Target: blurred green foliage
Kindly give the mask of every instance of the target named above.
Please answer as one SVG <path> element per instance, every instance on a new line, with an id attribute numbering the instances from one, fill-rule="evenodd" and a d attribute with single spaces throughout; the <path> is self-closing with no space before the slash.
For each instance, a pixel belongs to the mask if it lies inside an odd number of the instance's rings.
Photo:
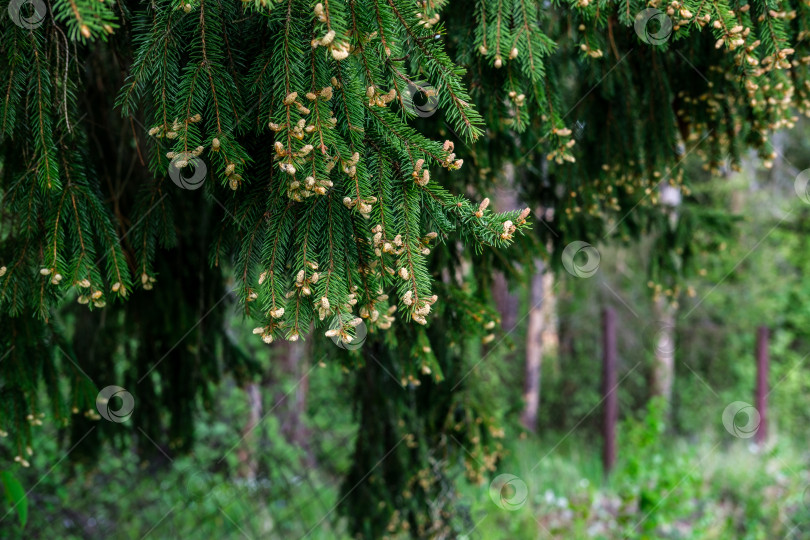
<path id="1" fill-rule="evenodd" d="M 793 195 L 790 173 L 762 183 L 763 171 L 748 170 L 695 190 L 695 200 L 709 208 L 732 208 L 741 218 L 716 248 L 694 254 L 698 270 L 676 294 L 675 379 L 672 408 L 651 397 L 649 385 L 657 325 L 648 283 L 647 256 L 657 240 L 648 237 L 636 245 L 599 245 L 602 265 L 595 277 L 581 280 L 559 272 L 555 279 L 559 346 L 544 351 L 538 435 L 525 434 L 519 423 L 526 320 L 512 333 L 485 344 L 471 333 L 468 344 L 449 340 L 437 353 L 439 366 L 455 365 L 442 383 L 403 388 L 383 367 L 425 344 L 416 339 L 378 351 L 373 365 L 359 366 L 359 379 L 336 361 L 309 371 L 306 411 L 301 416 L 307 444 L 295 444 L 284 430 L 281 398 L 297 390 L 300 374 L 288 373 L 266 349 L 252 342 L 236 316 L 226 319 L 240 347 L 247 351 L 263 376 L 248 375 L 238 380 L 229 374 L 193 395 L 208 405 L 196 407 L 195 439 L 189 453 L 177 451 L 157 433 L 141 432 L 132 424 L 100 425 L 120 444 L 99 446 L 97 462 L 65 459 L 71 445 L 68 429 L 49 423 L 32 430 L 35 444 L 30 468 L 14 468 L 13 475 L 27 492 L 28 522 L 23 529 L 9 502 L 3 502 L 0 538 L 352 538 L 352 530 L 388 519 L 393 507 L 400 522 L 416 521 L 418 502 L 406 501 L 413 472 L 428 464 L 437 468 L 421 497 L 445 497 L 440 509 L 452 508 L 453 538 L 728 539 L 810 539 L 810 480 L 807 445 L 810 398 L 806 361 L 810 345 L 810 285 L 804 277 L 810 238 L 810 208 Z M 619 449 L 616 469 L 606 478 L 601 465 L 601 309 L 613 304 L 619 318 Z M 721 420 L 725 407 L 733 401 L 753 402 L 755 330 L 760 324 L 770 327 L 769 444 L 761 448 L 726 431 Z M 379 467 L 391 497 L 383 501 L 363 482 L 389 441 L 410 433 L 430 439 L 430 444 L 396 451 L 394 465 Z M 256 479 L 244 476 L 241 438 L 249 409 L 244 387 L 251 382 L 264 385 L 263 418 L 251 435 Z M 513 512 L 496 505 L 489 482 L 499 474 L 513 474 L 527 487 L 527 498 Z M 465 417 L 464 433 L 447 429 L 447 410 Z M 329 341 L 312 349 L 309 361 L 314 366 L 319 354 L 336 355 Z M 529 310 L 525 286 L 516 280 L 513 291 L 520 297 L 519 314 Z M 451 435 L 463 452 L 423 455 L 426 449 L 447 449 Z M 480 453 L 481 433 L 498 433 L 489 451 Z M 361 461 L 356 454 L 358 436 L 374 444 Z M 431 343 L 449 335 L 439 324 L 429 328 Z M 463 380 L 465 390 L 451 397 L 442 390 Z M 340 506 L 354 492 L 351 521 Z M 374 403 L 396 403 L 398 407 L 383 413 Z M 434 416 L 418 413 L 429 402 Z M 445 353 L 466 359 L 446 363 Z M 454 322 L 456 326 L 470 328 L 472 321 Z"/>

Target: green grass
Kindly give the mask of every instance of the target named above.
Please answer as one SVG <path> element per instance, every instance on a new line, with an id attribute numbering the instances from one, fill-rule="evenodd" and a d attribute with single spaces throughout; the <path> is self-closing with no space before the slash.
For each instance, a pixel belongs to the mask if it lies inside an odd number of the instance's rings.
<path id="1" fill-rule="evenodd" d="M 807 470 L 808 455 L 805 449 L 786 441 L 778 441 L 762 451 L 746 440 L 705 437 L 696 442 L 665 435 L 651 437 L 649 431 L 633 433 L 633 427 L 626 426 L 621 432 L 619 462 L 607 478 L 603 478 L 599 444 L 571 435 L 557 445 L 554 436 L 544 435 L 545 442 L 534 439 L 519 440 L 512 447 L 510 455 L 498 465 L 491 478 L 503 473 L 513 474 L 526 484 L 528 494 L 524 503 L 515 511 L 500 508 L 491 500 L 488 483 L 481 486 L 466 485 L 462 490 L 463 498 L 469 501 L 472 521 L 477 524 L 466 537 L 493 539 L 531 538 L 658 539 L 704 539 L 787 540 L 810 539 L 810 475 Z M 516 493 L 506 488 L 503 493 L 507 500 Z M 638 440 L 637 433 L 642 433 L 648 440 Z"/>

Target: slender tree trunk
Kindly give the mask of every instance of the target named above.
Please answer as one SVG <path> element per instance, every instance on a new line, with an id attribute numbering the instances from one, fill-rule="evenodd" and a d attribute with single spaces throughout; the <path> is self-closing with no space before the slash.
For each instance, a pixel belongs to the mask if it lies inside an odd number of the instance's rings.
<path id="1" fill-rule="evenodd" d="M 274 402 L 284 401 L 279 406 L 279 412 L 282 433 L 286 436 L 287 440 L 301 447 L 306 447 L 308 436 L 303 420 L 306 410 L 306 403 L 309 385 L 306 348 L 305 344 L 299 341 L 294 342 L 282 341 L 277 344 L 278 358 L 283 370 L 284 377 L 292 380 L 294 386 L 287 395 L 279 393 Z"/>
<path id="2" fill-rule="evenodd" d="M 257 473 L 258 467 L 257 461 L 255 456 L 254 431 L 262 416 L 262 402 L 259 384 L 255 383 L 249 383 L 245 388 L 246 393 L 249 405 L 249 411 L 248 420 L 242 430 L 243 439 L 238 452 L 238 456 L 240 464 L 240 468 L 239 472 L 240 476 L 250 481 L 255 481 Z"/>
<path id="3" fill-rule="evenodd" d="M 651 387 L 652 395 L 663 397 L 668 409 L 672 399 L 672 391 L 674 380 L 675 334 L 675 310 L 664 296 L 660 296 L 654 303 L 654 309 L 658 323 L 658 331 L 655 337 L 654 350 L 655 355 L 651 379 Z"/>
<path id="4" fill-rule="evenodd" d="M 535 263 L 535 272 L 532 278 L 530 288 L 530 306 L 527 329 L 524 390 L 524 408 L 521 418 L 521 423 L 527 430 L 534 432 L 536 428 L 540 396 L 540 377 L 542 364 L 544 319 L 543 315 L 544 293 L 544 263 L 538 258 Z"/>
<path id="5" fill-rule="evenodd" d="M 603 469 L 605 476 L 610 472 L 616 462 L 616 425 L 618 417 L 617 376 L 616 318 L 614 310 L 608 307 L 604 309 L 602 317 L 603 330 L 603 387 L 602 391 L 604 403 L 603 434 Z"/>
<path id="6" fill-rule="evenodd" d="M 493 277 L 493 296 L 496 306 L 501 318 L 501 327 L 506 332 L 512 331 L 518 323 L 518 317 L 519 301 L 516 295 L 512 294 L 508 288 L 508 282 L 503 272 L 496 272 Z"/>
<path id="7" fill-rule="evenodd" d="M 547 271 L 542 274 L 543 286 L 543 297 L 541 306 L 543 326 L 542 331 L 542 350 L 547 359 L 550 356 L 556 355 L 559 348 L 559 342 L 557 308 L 555 289 L 555 280 L 553 272 Z"/>
<path id="8" fill-rule="evenodd" d="M 651 376 L 651 388 L 653 397 L 661 397 L 665 400 L 667 414 L 671 411 L 672 394 L 675 372 L 675 316 L 676 310 L 669 301 L 667 297 L 663 295 L 654 300 L 653 309 L 658 325 L 654 346 L 654 361 Z M 661 202 L 669 207 L 669 217 L 671 226 L 675 227 L 679 218 L 678 210 L 682 201 L 682 196 L 680 190 L 667 184 L 662 184 L 659 188 Z"/>
<path id="9" fill-rule="evenodd" d="M 503 272 L 496 272 L 493 277 L 492 290 L 496 308 L 500 314 L 502 329 L 506 332 L 512 331 L 518 323 L 519 298 L 509 291 L 507 279 Z M 493 205 L 495 210 L 500 212 L 517 210 L 519 206 L 515 186 L 515 167 L 508 163 L 504 168 L 502 178 L 502 184 L 495 189 L 495 200 Z"/>

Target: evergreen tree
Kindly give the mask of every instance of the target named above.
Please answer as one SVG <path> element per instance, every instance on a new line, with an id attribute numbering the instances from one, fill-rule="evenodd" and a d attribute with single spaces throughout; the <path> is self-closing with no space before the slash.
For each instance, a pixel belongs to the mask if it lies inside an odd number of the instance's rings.
<path id="1" fill-rule="evenodd" d="M 2 197 L 0 220 L 0 427 L 7 456 L 24 464 L 32 426 L 43 421 L 36 392 L 44 383 L 52 406 L 47 420 L 69 423 L 76 411 L 93 411 L 97 387 L 119 369 L 143 397 L 142 430 L 159 434 L 166 410 L 176 447 L 190 447 L 194 396 L 225 369 L 244 377 L 252 363 L 221 333 L 222 305 L 233 300 L 257 323 L 254 332 L 267 343 L 324 334 L 349 345 L 365 327 L 411 397 L 359 393 L 358 404 L 369 439 L 357 442 L 357 480 L 390 448 L 388 430 L 417 401 L 419 414 L 402 431 L 425 433 L 422 457 L 449 443 L 438 435 L 453 418 L 473 426 L 481 414 L 458 404 L 468 368 L 463 332 L 489 337 L 495 316 L 486 308 L 490 273 L 495 266 L 518 272 L 550 241 L 556 262 L 569 242 L 657 235 L 650 276 L 674 297 L 695 250 L 718 242 L 705 228 L 728 225 L 727 217 L 701 209 L 684 177 L 683 161 L 694 156 L 712 170 L 751 147 L 773 160 L 766 136 L 808 112 L 808 6 L 798 2 L 571 2 L 547 4 L 525 0 L 481 0 L 468 4 L 395 0 L 211 2 L 207 0 L 137 2 L 13 0 L 1 21 L 0 186 Z M 417 491 L 409 516 L 395 516 L 393 503 L 369 520 L 352 511 L 354 531 L 375 536 L 390 523 L 418 534 L 445 529 L 445 513 L 426 518 L 434 484 Z M 529 210 L 492 213 L 486 195 L 506 162 L 516 163 L 523 200 L 545 210 L 527 237 Z M 349 484 L 347 508 L 361 508 L 387 488 L 379 483 L 355 492 Z M 675 222 L 658 192 L 665 181 L 686 198 Z M 359 370 L 358 378 L 379 376 L 360 351 L 335 360 Z M 412 490 L 424 459 L 412 456 L 402 461 L 409 472 L 394 483 Z M 105 338 L 91 358 L 80 357 L 94 325 Z M 471 434 L 468 445 L 495 456 L 498 448 Z M 453 444 L 447 466 L 468 458 Z M 77 442 L 87 432 L 77 420 L 72 424 Z M 431 327 L 431 311 L 438 311 L 445 324 Z M 370 412 L 381 405 L 391 405 L 377 418 Z M 195 345 L 176 347 L 192 333 Z M 439 383 L 447 373 L 455 378 L 453 385 Z M 516 239 L 523 249 L 502 250 Z"/>

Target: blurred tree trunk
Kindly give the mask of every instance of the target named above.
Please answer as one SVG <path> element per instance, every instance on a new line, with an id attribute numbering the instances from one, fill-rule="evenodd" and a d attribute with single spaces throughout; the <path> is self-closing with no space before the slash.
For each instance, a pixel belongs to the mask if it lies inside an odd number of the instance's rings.
<path id="1" fill-rule="evenodd" d="M 513 330 L 517 324 L 519 304 L 518 297 L 510 292 L 508 286 L 508 281 L 503 272 L 496 272 L 493 277 L 493 296 L 496 306 L 501 318 L 501 327 L 507 333 Z"/>
<path id="2" fill-rule="evenodd" d="M 493 277 L 492 292 L 496 308 L 500 314 L 502 329 L 507 333 L 512 331 L 518 323 L 518 316 L 519 302 L 518 297 L 510 292 L 507 277 L 503 272 L 497 271 Z M 493 206 L 495 210 L 499 212 L 512 211 L 518 209 L 518 203 L 515 185 L 515 169 L 512 164 L 508 164 L 503 168 L 502 184 L 494 190 L 495 200 Z"/>
<path id="3" fill-rule="evenodd" d="M 279 341 L 272 347 L 273 355 L 272 360 L 277 367 L 276 374 L 266 377 L 259 383 L 249 383 L 245 388 L 249 406 L 248 418 L 242 429 L 243 440 L 238 452 L 241 476 L 248 479 L 255 479 L 258 466 L 255 456 L 256 446 L 253 430 L 263 417 L 262 389 L 273 395 L 268 414 L 273 411 L 279 420 L 281 431 L 287 441 L 305 450 L 307 454 L 305 461 L 308 466 L 315 464 L 309 450 L 309 434 L 304 422 L 309 384 L 308 373 L 308 347 L 302 342 Z"/>
<path id="4" fill-rule="evenodd" d="M 527 430 L 534 432 L 536 428 L 540 396 L 540 379 L 543 349 L 544 315 L 544 282 L 545 266 L 541 259 L 535 259 L 535 271 L 531 279 L 529 300 L 530 304 L 526 340 L 525 374 L 524 385 L 524 409 L 521 416 L 521 423 Z"/>
<path id="5" fill-rule="evenodd" d="M 282 371 L 281 382 L 289 381 L 292 386 L 282 384 L 277 392 L 274 401 L 274 406 L 278 406 L 278 416 L 280 420 L 282 432 L 288 441 L 307 450 L 309 435 L 304 422 L 309 384 L 308 371 L 308 347 L 302 341 L 281 341 L 276 344 L 275 350 L 277 354 L 276 358 Z M 290 388 L 285 394 L 285 388 Z"/>
<path id="6" fill-rule="evenodd" d="M 255 481 L 258 468 L 258 464 L 255 456 L 254 435 L 254 430 L 262 417 L 262 401 L 259 383 L 249 383 L 245 388 L 249 406 L 248 420 L 242 430 L 242 435 L 243 439 L 238 450 L 238 456 L 240 465 L 239 470 L 240 476 L 250 481 Z"/>
<path id="7" fill-rule="evenodd" d="M 667 414 L 669 413 L 672 400 L 672 392 L 675 374 L 675 317 L 676 309 L 665 295 L 661 295 L 653 301 L 653 311 L 658 324 L 654 347 L 654 361 L 651 376 L 651 389 L 653 397 L 661 397 L 665 400 Z M 681 191 L 667 184 L 661 184 L 659 188 L 661 203 L 669 207 L 669 214 L 670 224 L 674 228 L 679 218 L 678 209 L 682 201 Z"/>
<path id="8" fill-rule="evenodd" d="M 672 399 L 672 391 L 674 379 L 675 308 L 670 303 L 666 297 L 662 295 L 654 301 L 653 307 L 658 323 L 658 331 L 655 337 L 654 350 L 655 355 L 651 378 L 651 390 L 654 397 L 660 396 L 664 398 L 668 410 Z"/>
<path id="9" fill-rule="evenodd" d="M 542 276 L 543 282 L 543 297 L 541 307 L 543 325 L 541 338 L 542 342 L 542 350 L 547 358 L 551 355 L 557 356 L 559 347 L 559 340 L 557 310 L 555 288 L 555 281 L 553 272 L 549 271 L 545 271 Z"/>

